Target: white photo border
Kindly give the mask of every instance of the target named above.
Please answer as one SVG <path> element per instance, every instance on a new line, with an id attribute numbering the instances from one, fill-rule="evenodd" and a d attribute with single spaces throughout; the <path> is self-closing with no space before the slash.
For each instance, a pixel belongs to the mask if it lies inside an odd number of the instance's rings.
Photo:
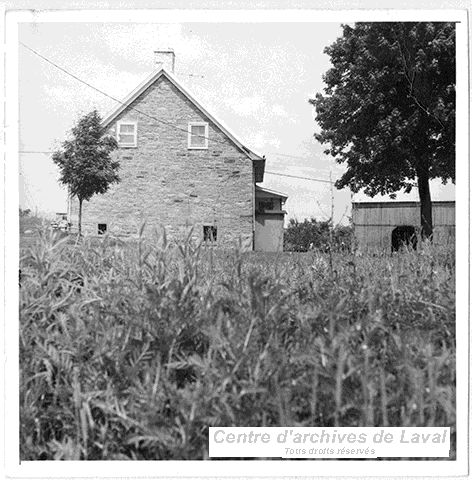
<path id="1" fill-rule="evenodd" d="M 29 10 L 7 11 L 5 15 L 5 36 L 6 58 L 5 69 L 6 91 L 4 205 L 4 262 L 5 294 L 4 325 L 4 409 L 3 416 L 5 423 L 4 452 L 6 476 L 12 477 L 33 478 L 112 477 L 182 477 L 209 476 L 223 477 L 246 476 L 266 477 L 287 476 L 397 476 L 456 476 L 468 474 L 469 436 L 468 400 L 469 384 L 469 232 L 470 206 L 469 183 L 469 89 L 468 10 L 219 10 L 160 10 L 67 10 L 35 11 Z M 18 124 L 18 24 L 25 22 L 118 22 L 151 23 L 222 22 L 235 23 L 242 22 L 261 23 L 270 22 L 305 23 L 309 22 L 404 21 L 457 21 L 456 52 L 457 65 L 456 130 L 456 305 L 457 373 L 457 457 L 455 461 L 316 461 L 291 462 L 286 460 L 258 461 L 76 461 L 19 461 L 19 357 L 18 338 L 19 330 L 18 303 L 19 297 L 17 279 L 19 264 L 18 191 Z"/>

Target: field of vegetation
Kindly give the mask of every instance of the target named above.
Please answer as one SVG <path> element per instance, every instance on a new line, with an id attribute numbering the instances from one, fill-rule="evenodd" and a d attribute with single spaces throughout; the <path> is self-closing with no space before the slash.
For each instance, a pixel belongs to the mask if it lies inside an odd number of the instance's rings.
<path id="1" fill-rule="evenodd" d="M 120 243 L 107 238 L 76 243 L 42 232 L 20 255 L 20 439 L 22 460 L 53 459 L 123 460 L 134 459 L 208 459 L 208 426 L 451 426 L 454 456 L 455 408 L 455 251 L 425 244 L 416 252 L 361 257 L 347 252 L 262 254 L 236 249 L 224 252 L 194 245 L 188 240 L 174 246 L 163 237 Z"/>

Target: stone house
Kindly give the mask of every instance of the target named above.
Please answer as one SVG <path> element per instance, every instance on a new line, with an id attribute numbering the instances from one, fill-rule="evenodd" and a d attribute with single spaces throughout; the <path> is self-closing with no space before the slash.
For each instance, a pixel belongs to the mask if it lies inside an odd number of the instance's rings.
<path id="1" fill-rule="evenodd" d="M 180 238 L 192 231 L 193 238 L 226 248 L 241 238 L 246 248 L 269 251 L 282 249 L 285 195 L 255 186 L 264 180 L 265 159 L 245 146 L 218 120 L 205 109 L 182 85 L 173 74 L 175 58 L 173 51 L 156 51 L 156 70 L 126 98 L 114 111 L 103 120 L 104 133 L 117 137 L 119 148 L 113 153 L 120 162 L 120 183 L 111 186 L 106 194 L 93 196 L 90 201 L 83 203 L 82 225 L 83 233 L 89 235 L 135 236 L 142 224 L 146 221 L 146 233 L 164 227 L 169 237 Z M 78 224 L 78 199 L 69 199 L 69 215 L 74 226 Z"/>

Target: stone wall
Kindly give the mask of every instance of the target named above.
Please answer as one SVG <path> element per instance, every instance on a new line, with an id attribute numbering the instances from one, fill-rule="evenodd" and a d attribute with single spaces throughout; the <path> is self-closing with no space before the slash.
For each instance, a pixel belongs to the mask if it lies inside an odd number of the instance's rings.
<path id="1" fill-rule="evenodd" d="M 142 115 L 129 107 L 121 113 L 110 127 L 108 133 L 114 135 L 117 121 L 137 121 L 137 148 L 119 148 L 114 154 L 120 161 L 120 183 L 112 186 L 105 195 L 96 195 L 83 205 L 82 226 L 84 234 L 97 235 L 99 222 L 107 224 L 107 233 L 118 236 L 135 236 L 142 222 L 146 222 L 145 232 L 150 233 L 155 229 L 165 228 L 170 237 L 184 236 L 193 226 L 193 237 L 203 239 L 203 224 L 213 224 L 217 226 L 218 245 L 227 246 L 241 237 L 247 246 L 252 247 L 254 222 L 254 182 L 252 161 L 233 144 L 222 131 L 207 118 L 165 77 L 161 77 L 130 105 L 167 123 L 175 124 L 180 130 Z M 188 123 L 193 121 L 204 121 L 209 123 L 208 138 L 208 150 L 188 150 Z M 71 221 L 77 227 L 78 200 L 74 199 L 71 204 Z"/>

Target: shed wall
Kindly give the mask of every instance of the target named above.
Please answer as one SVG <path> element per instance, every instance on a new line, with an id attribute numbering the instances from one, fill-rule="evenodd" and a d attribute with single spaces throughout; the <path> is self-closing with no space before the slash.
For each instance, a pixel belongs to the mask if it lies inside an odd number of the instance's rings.
<path id="1" fill-rule="evenodd" d="M 356 244 L 358 248 L 372 250 L 389 250 L 391 246 L 391 237 L 393 229 L 397 226 L 410 225 L 419 228 L 421 224 L 419 203 L 410 202 L 406 204 L 395 203 L 375 204 L 354 204 L 352 214 Z M 433 202 L 432 208 L 434 233 L 433 242 L 440 244 L 455 242 L 455 204 L 451 202 Z"/>
<path id="2" fill-rule="evenodd" d="M 283 252 L 283 234 L 284 214 L 268 214 L 258 213 L 256 216 L 255 243 L 255 251 L 278 252 Z"/>

